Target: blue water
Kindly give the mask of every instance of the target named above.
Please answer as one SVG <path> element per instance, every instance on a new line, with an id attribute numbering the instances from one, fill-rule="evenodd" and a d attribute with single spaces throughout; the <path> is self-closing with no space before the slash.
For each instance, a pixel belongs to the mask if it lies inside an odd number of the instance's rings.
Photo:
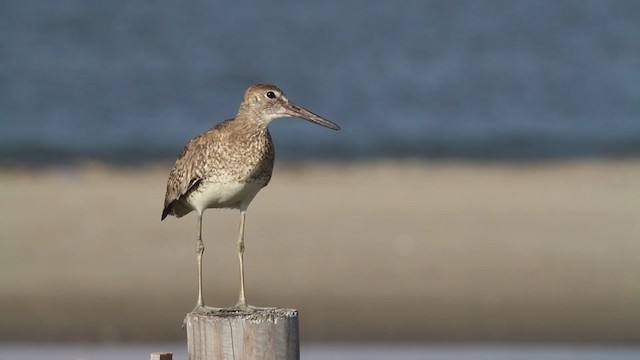
<path id="1" fill-rule="evenodd" d="M 447 344 L 432 345 L 414 344 L 301 344 L 301 359 L 308 360 L 437 360 L 636 360 L 640 358 L 640 348 L 636 346 L 604 345 L 557 345 L 552 344 L 524 345 L 490 344 L 492 345 L 468 344 L 451 345 Z M 82 344 L 0 344 L 0 360 L 72 360 L 76 359 L 93 360 L 132 360 L 149 359 L 151 352 L 172 352 L 174 360 L 186 360 L 186 344 L 105 345 Z"/>
<path id="2" fill-rule="evenodd" d="M 278 120 L 272 126 L 278 158 L 293 160 L 319 159 L 345 161 L 383 157 L 404 158 L 527 159 L 640 156 L 640 1 L 625 1 L 472 1 L 268 1 L 235 3 L 204 0 L 181 1 L 77 0 L 7 0 L 0 2 L 0 164 L 69 162 L 86 158 L 125 163 L 173 159 L 190 137 L 235 114 L 244 89 L 254 82 L 272 82 L 284 89 L 290 99 L 342 125 L 343 130 L 338 133 L 294 119 Z"/>

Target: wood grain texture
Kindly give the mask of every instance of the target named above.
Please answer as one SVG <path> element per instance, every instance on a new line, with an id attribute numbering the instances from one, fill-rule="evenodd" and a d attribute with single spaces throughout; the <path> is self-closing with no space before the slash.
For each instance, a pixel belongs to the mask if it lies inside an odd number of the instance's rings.
<path id="1" fill-rule="evenodd" d="M 293 309 L 262 308 L 254 311 L 232 311 L 220 309 L 206 313 L 188 313 L 187 318 L 187 346 L 190 360 L 219 360 L 234 359 L 238 360 L 261 359 L 276 359 L 299 360 L 299 350 L 298 311 Z"/>

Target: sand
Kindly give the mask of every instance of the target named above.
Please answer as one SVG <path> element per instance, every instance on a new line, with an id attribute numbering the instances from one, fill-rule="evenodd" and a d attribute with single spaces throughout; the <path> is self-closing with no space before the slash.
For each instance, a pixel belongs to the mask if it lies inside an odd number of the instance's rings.
<path id="1" fill-rule="evenodd" d="M 247 296 L 250 303 L 261 306 L 293 307 L 300 310 L 302 341 L 314 341 L 640 341 L 640 160 L 559 162 L 522 165 L 502 164 L 387 162 L 360 164 L 279 165 L 271 184 L 259 194 L 248 211 L 246 235 Z M 170 163 L 133 169 L 89 164 L 75 167 L 36 170 L 0 169 L 0 338 L 4 341 L 152 341 L 181 340 L 185 336 L 180 327 L 183 317 L 195 304 L 195 215 L 159 222 Z M 212 306 L 234 305 L 238 289 L 236 243 L 238 212 L 230 210 L 209 210 L 205 215 L 205 301 Z"/>

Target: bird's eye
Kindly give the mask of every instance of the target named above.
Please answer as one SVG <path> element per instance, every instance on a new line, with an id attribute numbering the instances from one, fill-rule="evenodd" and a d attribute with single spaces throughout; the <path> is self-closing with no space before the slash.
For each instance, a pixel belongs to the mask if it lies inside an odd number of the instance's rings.
<path id="1" fill-rule="evenodd" d="M 268 91 L 266 94 L 267 97 L 271 99 L 274 99 L 276 96 L 274 92 L 272 91 Z"/>

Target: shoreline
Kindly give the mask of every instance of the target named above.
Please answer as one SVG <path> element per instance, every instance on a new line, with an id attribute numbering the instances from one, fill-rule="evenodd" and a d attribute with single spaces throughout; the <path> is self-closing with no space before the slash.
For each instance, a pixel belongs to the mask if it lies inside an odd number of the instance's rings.
<path id="1" fill-rule="evenodd" d="M 260 306 L 295 307 L 301 312 L 301 341 L 393 341 L 640 342 L 640 289 L 636 284 L 640 274 L 638 235 L 640 231 L 640 159 L 608 161 L 601 159 L 520 164 L 459 162 L 385 161 L 348 164 L 277 164 L 271 184 L 260 192 L 248 210 L 245 258 L 248 302 Z M 0 305 L 3 309 L 0 336 L 5 341 L 41 340 L 64 341 L 145 341 L 182 339 L 179 323 L 195 302 L 195 216 L 160 221 L 164 189 L 171 164 L 151 164 L 137 169 L 89 163 L 77 167 L 46 169 L 0 169 L 0 195 L 3 199 L 0 221 Z M 232 306 L 237 296 L 236 211 L 208 210 L 205 214 L 204 300 L 211 306 Z"/>

